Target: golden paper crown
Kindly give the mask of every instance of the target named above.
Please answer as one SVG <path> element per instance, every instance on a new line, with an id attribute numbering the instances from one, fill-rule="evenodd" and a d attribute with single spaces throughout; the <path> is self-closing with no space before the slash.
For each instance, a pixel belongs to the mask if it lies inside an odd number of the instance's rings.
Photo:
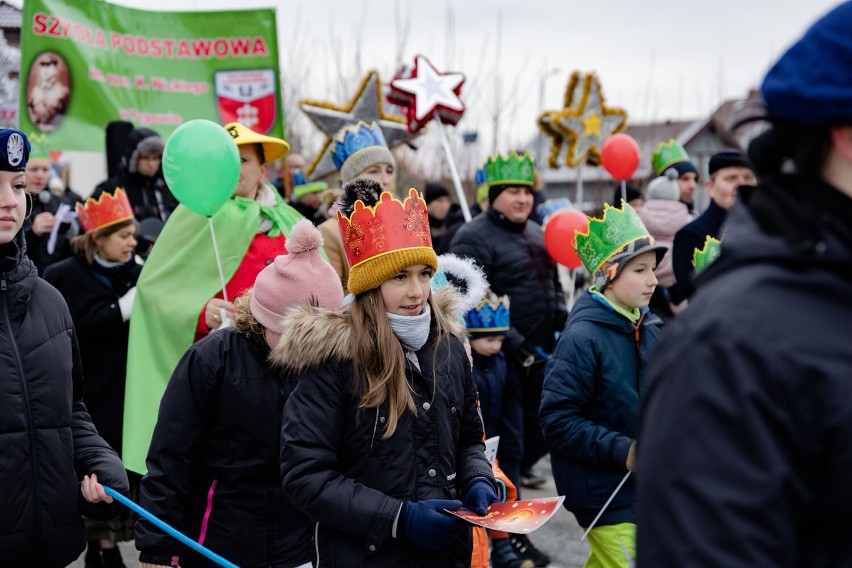
<path id="1" fill-rule="evenodd" d="M 121 188 L 117 188 L 113 194 L 105 192 L 96 200 L 92 198 L 87 199 L 85 203 L 76 205 L 76 210 L 80 224 L 86 234 L 133 218 L 133 210 L 125 191 Z"/>
<path id="2" fill-rule="evenodd" d="M 408 267 L 418 264 L 425 264 L 438 271 L 437 258 L 431 246 L 431 238 L 426 203 L 412 187 L 404 203 L 397 200 L 388 192 L 383 192 L 374 206 L 368 206 L 360 199 L 355 202 L 352 214 L 348 217 L 338 210 L 339 229 L 350 270 L 348 286 L 349 291 L 356 294 L 378 287 L 383 282 Z"/>

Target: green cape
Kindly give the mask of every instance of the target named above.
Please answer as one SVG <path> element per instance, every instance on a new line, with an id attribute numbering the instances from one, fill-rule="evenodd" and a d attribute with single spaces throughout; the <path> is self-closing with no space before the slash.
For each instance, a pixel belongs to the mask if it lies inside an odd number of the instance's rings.
<path id="1" fill-rule="evenodd" d="M 142 474 L 146 472 L 146 458 L 157 416 L 161 397 L 178 361 L 192 344 L 199 315 L 204 304 L 222 289 L 207 218 L 196 214 L 181 204 L 169 218 L 141 272 L 130 323 L 123 435 L 123 461 L 127 469 Z M 284 233 L 286 239 L 295 223 L 304 217 L 284 202 L 276 191 L 276 207 L 263 207 L 256 201 L 238 197 L 231 198 L 212 218 L 226 282 L 231 280 L 259 227 L 261 211 L 274 222 L 268 234 L 272 238 Z"/>

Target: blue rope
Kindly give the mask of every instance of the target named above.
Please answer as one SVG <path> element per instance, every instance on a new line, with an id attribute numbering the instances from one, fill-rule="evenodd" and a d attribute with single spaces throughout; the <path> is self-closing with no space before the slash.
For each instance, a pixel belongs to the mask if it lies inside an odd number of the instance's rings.
<path id="1" fill-rule="evenodd" d="M 123 505 L 147 520 L 171 536 L 192 549 L 206 557 L 220 566 L 227 568 L 239 568 L 238 566 L 215 553 L 181 533 L 132 501 L 128 499 L 113 489 L 104 485 L 103 487 L 107 495 L 112 497 Z"/>

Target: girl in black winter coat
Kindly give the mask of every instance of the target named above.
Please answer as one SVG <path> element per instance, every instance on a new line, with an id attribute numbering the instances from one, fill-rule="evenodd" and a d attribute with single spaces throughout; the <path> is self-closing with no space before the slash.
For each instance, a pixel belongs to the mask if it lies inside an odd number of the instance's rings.
<path id="1" fill-rule="evenodd" d="M 115 515 L 119 506 L 91 505 L 102 502 L 112 503 L 98 480 L 122 493 L 128 492 L 127 479 L 119 457 L 98 434 L 83 402 L 83 378 L 77 339 L 68 309 L 60 294 L 37 276 L 35 267 L 27 257 L 22 225 L 26 216 L 27 202 L 25 170 L 30 146 L 24 134 L 16 130 L 0 130 L 0 302 L 0 420 L 0 505 L 0 557 L 4 566 L 51 568 L 66 566 L 77 558 L 86 546 L 81 514 L 94 518 Z"/>
<path id="2" fill-rule="evenodd" d="M 426 205 L 413 188 L 403 205 L 372 180 L 357 179 L 345 185 L 339 221 L 350 272 L 347 288 L 356 296 L 342 311 L 330 312 L 307 308 L 291 310 L 283 324 L 284 333 L 272 356 L 298 377 L 298 385 L 285 406 L 282 429 L 282 470 L 285 492 L 293 505 L 316 521 L 314 532 L 317 566 L 434 566 L 439 568 L 471 565 L 471 533 L 469 525 L 443 511 L 467 507 L 483 515 L 497 498 L 491 468 L 484 454 L 482 422 L 477 411 L 477 395 L 463 341 L 466 334 L 450 290 L 430 294 L 430 282 L 438 263 L 431 245 Z"/>
<path id="3" fill-rule="evenodd" d="M 309 519 L 290 505 L 279 474 L 281 411 L 296 383 L 273 366 L 269 352 L 280 336 L 283 313 L 292 304 L 313 304 L 332 309 L 341 306 L 344 293 L 334 269 L 319 256 L 320 234 L 307 219 L 296 223 L 287 241 L 288 254 L 279 256 L 257 276 L 254 288 L 237 300 L 234 327 L 216 331 L 193 345 L 179 362 L 163 396 L 146 463 L 148 472 L 141 485 L 141 505 L 180 531 L 242 568 L 275 568 L 310 567 L 311 536 Z M 208 567 L 214 565 L 144 520 L 136 525 L 136 542 L 143 568 L 157 566 Z"/>
<path id="4" fill-rule="evenodd" d="M 60 291 L 68 304 L 79 338 L 82 362 L 86 374 L 85 399 L 94 423 L 105 440 L 120 454 L 121 449 L 129 320 L 135 293 L 135 285 L 141 270 L 134 257 L 136 225 L 130 205 L 120 189 L 115 196 L 105 195 L 99 202 L 91 199 L 77 208 L 85 234 L 70 241 L 74 256 L 47 267 L 44 278 Z M 127 510 L 119 519 L 106 522 L 96 521 L 87 522 L 89 546 L 86 565 L 101 566 L 98 549 L 103 550 L 103 563 L 107 568 L 124 566 L 114 542 L 132 540 L 135 517 Z M 137 496 L 140 477 L 135 474 L 128 474 L 132 487 L 131 494 Z"/>

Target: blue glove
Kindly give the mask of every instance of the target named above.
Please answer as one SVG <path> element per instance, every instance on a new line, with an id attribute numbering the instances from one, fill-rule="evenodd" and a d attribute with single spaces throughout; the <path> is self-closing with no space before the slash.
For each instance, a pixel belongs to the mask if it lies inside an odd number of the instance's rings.
<path id="1" fill-rule="evenodd" d="M 490 482 L 482 477 L 478 477 L 470 481 L 465 492 L 464 499 L 464 507 L 480 516 L 486 515 L 490 504 L 500 501 L 494 488 Z"/>
<path id="2" fill-rule="evenodd" d="M 425 549 L 434 550 L 442 550 L 455 540 L 468 525 L 457 517 L 440 512 L 444 510 L 459 510 L 463 504 L 457 500 L 430 499 L 417 502 L 407 502 L 402 510 L 398 528 L 402 528 L 402 536 L 414 544 Z"/>

